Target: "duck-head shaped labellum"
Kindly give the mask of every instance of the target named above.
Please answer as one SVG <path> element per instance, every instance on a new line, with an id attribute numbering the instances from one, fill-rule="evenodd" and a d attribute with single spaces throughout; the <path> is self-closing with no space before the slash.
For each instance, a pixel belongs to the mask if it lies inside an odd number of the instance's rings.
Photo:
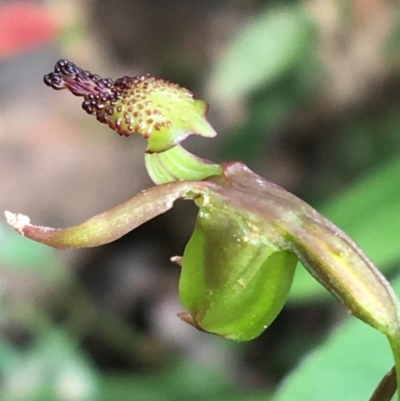
<path id="1" fill-rule="evenodd" d="M 125 76 L 114 81 L 108 78 L 104 79 L 78 67 L 70 61 L 60 60 L 55 66 L 54 71 L 44 77 L 45 84 L 57 90 L 67 89 L 76 96 L 83 96 L 84 100 L 82 104 L 83 109 L 89 114 L 95 115 L 98 121 L 106 124 L 122 136 L 129 136 L 134 133 L 138 133 L 144 136 L 148 141 L 147 153 L 162 152 L 178 144 L 192 133 L 207 137 L 213 137 L 217 134 L 205 118 L 208 107 L 206 103 L 201 100 L 196 100 L 190 91 L 172 82 L 147 75 L 131 77 Z"/>

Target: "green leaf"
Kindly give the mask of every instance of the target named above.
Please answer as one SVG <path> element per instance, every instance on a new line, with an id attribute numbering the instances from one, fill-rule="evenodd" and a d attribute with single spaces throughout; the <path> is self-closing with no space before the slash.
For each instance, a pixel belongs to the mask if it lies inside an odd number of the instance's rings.
<path id="1" fill-rule="evenodd" d="M 286 380 L 273 399 L 275 401 L 291 401 L 296 399 L 311 401 L 343 401 L 368 400 L 382 377 L 393 366 L 393 361 L 389 346 L 384 336 L 356 319 L 352 319 L 331 336 L 326 343 L 305 359 L 301 364 Z"/>
<path id="2" fill-rule="evenodd" d="M 275 80 L 291 68 L 301 57 L 308 47 L 311 30 L 311 24 L 302 8 L 297 6 L 290 7 L 268 8 L 260 15 L 252 20 L 248 24 L 233 41 L 223 57 L 215 68 L 210 79 L 210 89 L 215 99 L 226 107 L 234 100 L 247 95 L 254 90 Z"/>
<path id="3" fill-rule="evenodd" d="M 387 373 L 393 364 L 391 352 L 385 337 L 376 331 L 352 318 L 335 331 L 326 342 L 304 360 L 296 370 L 287 377 L 273 399 L 273 401 L 291 401 L 297 399 L 311 401 L 342 401 L 367 400 L 385 373 Z M 400 294 L 400 277 L 393 283 L 397 294 Z"/>

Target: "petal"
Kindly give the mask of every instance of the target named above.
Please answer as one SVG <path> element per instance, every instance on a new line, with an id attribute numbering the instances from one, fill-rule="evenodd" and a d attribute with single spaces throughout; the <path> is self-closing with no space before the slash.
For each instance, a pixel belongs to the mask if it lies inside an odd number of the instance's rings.
<path id="1" fill-rule="evenodd" d="M 71 248 L 94 247 L 114 241 L 149 220 L 171 209 L 177 198 L 192 199 L 200 194 L 207 194 L 210 184 L 206 182 L 186 181 L 180 181 L 152 187 L 143 191 L 119 205 L 91 218 L 79 225 L 65 229 L 61 229 L 32 225 L 27 216 L 5 212 L 7 222 L 21 234 L 35 241 L 60 249 Z"/>

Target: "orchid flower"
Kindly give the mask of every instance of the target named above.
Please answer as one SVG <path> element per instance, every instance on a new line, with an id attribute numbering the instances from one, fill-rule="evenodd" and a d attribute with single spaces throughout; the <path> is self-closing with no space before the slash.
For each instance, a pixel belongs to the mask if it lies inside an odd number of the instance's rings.
<path id="1" fill-rule="evenodd" d="M 341 230 L 306 203 L 284 189 L 264 179 L 239 162 L 215 163 L 197 157 L 181 147 L 181 142 L 191 134 L 212 138 L 217 134 L 206 119 L 207 104 L 195 99 L 190 91 L 170 82 L 147 75 L 121 78 L 116 80 L 104 79 L 80 68 L 65 60 L 60 60 L 44 79 L 47 85 L 57 90 L 66 89 L 75 95 L 83 97 L 82 108 L 125 138 L 135 133 L 141 134 L 148 142 L 145 158 L 146 168 L 155 185 L 141 192 L 117 206 L 93 217 L 79 225 L 64 229 L 56 229 L 31 224 L 27 216 L 6 212 L 7 221 L 21 234 L 31 239 L 59 249 L 99 246 L 115 240 L 149 220 L 171 209 L 177 199 L 192 200 L 199 208 L 195 229 L 181 257 L 172 258 L 182 266 L 179 288 L 182 304 L 187 310 L 178 316 L 200 330 L 238 341 L 250 340 L 260 335 L 274 320 L 284 305 L 288 295 L 298 261 L 355 316 L 386 335 L 392 348 L 397 372 L 400 365 L 400 304 L 389 283 L 360 248 Z"/>

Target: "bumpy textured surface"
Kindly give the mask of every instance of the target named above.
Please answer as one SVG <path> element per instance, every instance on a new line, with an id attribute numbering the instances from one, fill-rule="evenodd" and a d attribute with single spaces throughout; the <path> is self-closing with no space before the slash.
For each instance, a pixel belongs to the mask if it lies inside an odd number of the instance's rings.
<path id="1" fill-rule="evenodd" d="M 44 77 L 45 84 L 57 90 L 67 89 L 75 95 L 85 97 L 81 107 L 89 114 L 95 115 L 98 121 L 106 124 L 122 136 L 128 136 L 134 133 L 141 133 L 147 140 L 154 134 L 157 139 L 150 147 L 150 151 L 163 151 L 177 144 L 190 134 L 198 134 L 210 137 L 215 136 L 215 132 L 204 118 L 208 107 L 204 102 L 194 99 L 190 91 L 174 83 L 147 75 L 131 77 L 125 76 L 114 81 L 108 78 L 104 79 L 78 67 L 74 64 L 66 60 L 61 60 L 56 63 L 54 71 Z"/>

